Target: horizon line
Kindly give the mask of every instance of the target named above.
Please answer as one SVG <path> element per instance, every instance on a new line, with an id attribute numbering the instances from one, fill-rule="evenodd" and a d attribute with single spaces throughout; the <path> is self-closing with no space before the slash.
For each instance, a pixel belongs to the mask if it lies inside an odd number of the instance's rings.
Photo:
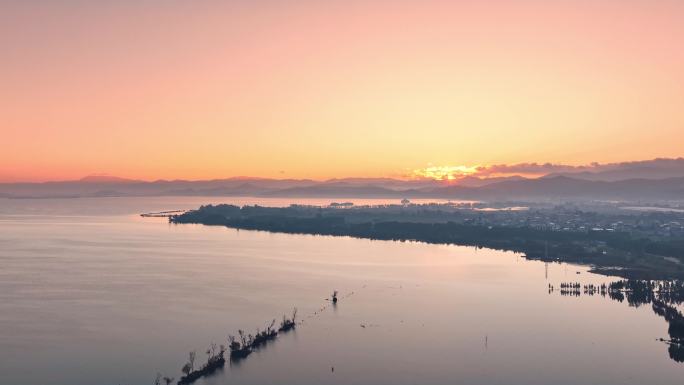
<path id="1" fill-rule="evenodd" d="M 475 165 L 471 166 L 459 165 L 445 165 L 439 166 L 428 163 L 424 168 L 406 169 L 404 172 L 381 176 L 349 176 L 325 178 L 290 177 L 237 175 L 233 176 L 206 178 L 139 178 L 123 176 L 107 173 L 91 173 L 79 178 L 47 179 L 23 179 L 10 177 L 0 178 L 0 184 L 30 184 L 97 181 L 103 182 L 135 182 L 144 183 L 167 182 L 203 182 L 227 180 L 235 180 L 256 181 L 260 180 L 283 181 L 300 181 L 323 182 L 351 180 L 378 180 L 382 179 L 408 182 L 431 181 L 448 183 L 457 182 L 465 178 L 476 178 L 482 180 L 498 178 L 518 178 L 534 179 L 554 174 L 574 174 L 586 172 L 593 173 L 618 169 L 622 167 L 636 166 L 661 162 L 681 162 L 684 167 L 684 157 L 659 157 L 646 159 L 604 163 L 594 162 L 582 164 L 575 164 L 527 162 L 503 164 Z"/>

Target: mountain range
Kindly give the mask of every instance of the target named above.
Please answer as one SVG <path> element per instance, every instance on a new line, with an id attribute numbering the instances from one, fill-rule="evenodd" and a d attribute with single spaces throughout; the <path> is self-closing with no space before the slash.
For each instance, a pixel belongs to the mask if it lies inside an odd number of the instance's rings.
<path id="1" fill-rule="evenodd" d="M 56 198 L 124 196 L 242 196 L 277 197 L 383 198 L 429 198 L 483 200 L 502 200 L 579 199 L 646 201 L 657 200 L 684 200 L 684 158 L 625 163 L 598 168 L 594 171 L 580 169 L 575 172 L 552 173 L 536 178 L 526 178 L 519 175 L 484 178 L 469 176 L 449 181 L 426 179 L 358 178 L 345 178 L 320 181 L 305 179 L 278 179 L 239 177 L 224 179 L 198 181 L 176 180 L 141 181 L 107 176 L 90 176 L 74 181 L 31 183 L 0 183 L 0 197 L 11 198 Z"/>

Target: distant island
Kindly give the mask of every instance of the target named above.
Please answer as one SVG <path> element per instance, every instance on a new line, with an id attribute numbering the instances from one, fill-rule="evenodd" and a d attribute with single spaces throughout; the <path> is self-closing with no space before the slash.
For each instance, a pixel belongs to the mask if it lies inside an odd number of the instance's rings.
<path id="1" fill-rule="evenodd" d="M 295 205 L 283 208 L 254 206 L 210 205 L 169 217 L 169 221 L 176 224 L 191 223 L 224 226 L 241 229 L 288 233 L 346 236 L 378 240 L 415 241 L 437 244 L 449 244 L 480 247 L 523 253 L 526 258 L 551 262 L 567 262 L 591 265 L 596 272 L 636 279 L 684 279 L 684 214 L 680 212 L 647 212 L 602 206 L 594 210 L 568 205 L 527 209 L 484 209 L 461 205 L 443 204 L 411 204 L 404 200 L 403 204 L 355 207 L 348 205 L 333 205 L 326 207 Z"/>

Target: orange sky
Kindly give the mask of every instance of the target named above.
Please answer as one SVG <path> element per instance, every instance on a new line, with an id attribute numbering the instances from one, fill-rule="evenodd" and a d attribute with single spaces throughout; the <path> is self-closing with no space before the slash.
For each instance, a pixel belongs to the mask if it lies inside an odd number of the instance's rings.
<path id="1" fill-rule="evenodd" d="M 673 0 L 372 1 L 157 1 L 7 0 L 0 3 L 0 138 L 0 181 L 73 179 L 100 173 L 143 179 L 173 178 L 200 179 L 243 175 L 285 178 L 325 178 L 351 176 L 399 176 L 429 165 L 448 166 L 535 162 L 583 163 L 684 156 L 684 2 Z"/>

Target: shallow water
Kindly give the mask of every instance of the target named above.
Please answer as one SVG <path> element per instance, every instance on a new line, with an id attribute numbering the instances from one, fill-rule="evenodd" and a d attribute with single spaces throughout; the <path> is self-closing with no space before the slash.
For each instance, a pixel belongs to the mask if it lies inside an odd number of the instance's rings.
<path id="1" fill-rule="evenodd" d="M 546 292 L 548 283 L 557 284 L 562 281 L 609 282 L 611 278 L 590 274 L 585 267 L 529 261 L 513 253 L 463 247 L 246 231 L 196 225 L 169 225 L 164 218 L 140 218 L 137 213 L 190 208 L 217 202 L 286 205 L 295 200 L 259 200 L 191 197 L 187 198 L 113 198 L 0 201 L 0 384 L 35 384 L 152 384 L 157 371 L 178 378 L 188 351 L 197 350 L 200 363 L 210 342 L 225 343 L 227 335 L 241 329 L 252 331 L 296 307 L 304 323 L 246 359 L 197 384 L 605 384 L 681 384 L 684 365 L 669 359 L 666 346 L 655 338 L 667 337 L 667 324 L 646 306 L 635 308 L 599 297 L 564 297 Z M 340 303 L 334 308 L 325 299 L 335 289 L 341 293 Z"/>

